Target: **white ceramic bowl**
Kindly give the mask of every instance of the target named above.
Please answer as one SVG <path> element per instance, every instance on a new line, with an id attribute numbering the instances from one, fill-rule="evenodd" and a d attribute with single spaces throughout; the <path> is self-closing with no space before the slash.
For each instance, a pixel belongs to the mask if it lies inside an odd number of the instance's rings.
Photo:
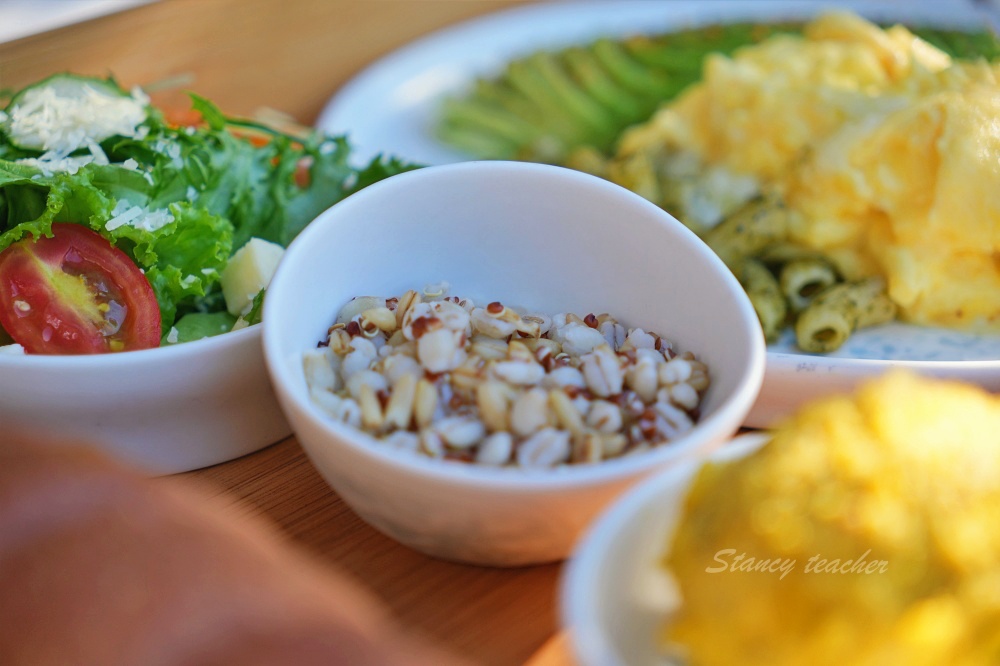
<path id="1" fill-rule="evenodd" d="M 640 477 L 687 456 L 711 449 L 738 429 L 762 382 L 765 351 L 756 317 L 740 286 L 717 257 L 683 225 L 639 196 L 601 179 L 562 168 L 513 162 L 471 162 L 411 171 L 373 185 L 324 212 L 291 244 L 269 287 L 264 316 L 264 353 L 279 399 L 303 447 L 327 481 L 360 516 L 381 531 L 421 551 L 449 559 L 495 565 L 515 565 L 556 560 L 566 557 L 581 530 L 601 508 Z M 359 431 L 329 419 L 310 401 L 302 367 L 302 353 L 316 346 L 345 302 L 359 295 L 395 295 L 436 282 L 449 281 L 452 294 L 506 302 L 541 312 L 610 312 L 627 325 L 655 330 L 708 363 L 713 383 L 705 397 L 700 424 L 681 440 L 643 455 L 588 466 L 534 474 L 431 459 L 386 449 Z"/>
<path id="2" fill-rule="evenodd" d="M 603 513 L 581 541 L 563 572 L 560 587 L 560 614 L 563 627 L 567 630 L 574 658 L 580 666 L 667 666 L 672 664 L 657 647 L 655 639 L 666 618 L 679 602 L 670 580 L 657 563 L 667 554 L 670 538 L 677 526 L 690 483 L 706 460 L 689 459 L 649 478 L 624 495 Z M 768 437 L 756 433 L 742 436 L 712 454 L 707 460 L 720 461 L 731 460 L 747 455 L 761 446 Z"/>
<path id="3" fill-rule="evenodd" d="M 289 435 L 290 429 L 273 394 L 261 352 L 259 325 L 220 336 L 169 347 L 107 355 L 81 356 L 0 355 L 0 423 L 6 432 L 16 432 L 31 436 L 89 443 L 152 474 L 166 474 L 191 470 L 230 460 L 273 443 Z"/>

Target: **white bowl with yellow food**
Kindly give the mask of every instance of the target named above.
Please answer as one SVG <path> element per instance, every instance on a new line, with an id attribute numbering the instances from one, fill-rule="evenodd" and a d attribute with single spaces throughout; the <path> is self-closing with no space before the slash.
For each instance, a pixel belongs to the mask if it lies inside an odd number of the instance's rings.
<path id="1" fill-rule="evenodd" d="M 652 471 L 712 450 L 738 428 L 755 396 L 763 374 L 764 345 L 749 302 L 719 260 L 688 231 L 655 206 L 608 182 L 562 168 L 509 162 L 474 162 L 415 170 L 371 187 L 320 215 L 290 247 L 269 288 L 263 321 L 265 357 L 280 401 L 301 444 L 328 483 L 367 523 L 413 548 L 447 559 L 495 565 L 518 565 L 562 559 L 593 516 L 623 490 Z M 628 417 L 624 396 L 645 395 Z M 638 418 L 648 409 L 648 431 L 644 434 Z M 670 387 L 680 378 L 686 384 L 675 397 Z"/>
<path id="2" fill-rule="evenodd" d="M 754 433 L 738 437 L 705 459 L 689 460 L 644 481 L 618 500 L 603 513 L 579 543 L 563 571 L 560 590 L 560 616 L 573 656 L 583 666 L 670 666 L 672 657 L 660 645 L 660 634 L 667 618 L 678 610 L 680 599 L 676 583 L 663 566 L 662 561 L 672 534 L 681 520 L 685 496 L 693 480 L 703 465 L 738 459 L 759 448 L 767 439 L 766 435 Z"/>
<path id="3" fill-rule="evenodd" d="M 562 582 L 561 608 L 574 653 L 582 666 L 749 663 L 783 664 L 992 664 L 996 658 L 998 605 L 994 595 L 981 593 L 993 584 L 1000 539 L 992 511 L 1000 497 L 1000 458 L 991 436 L 1000 422 L 1000 400 L 977 387 L 898 371 L 865 383 L 850 396 L 828 397 L 803 407 L 768 436 L 754 435 L 739 438 L 706 461 L 670 470 L 636 488 L 602 516 L 575 552 Z"/>

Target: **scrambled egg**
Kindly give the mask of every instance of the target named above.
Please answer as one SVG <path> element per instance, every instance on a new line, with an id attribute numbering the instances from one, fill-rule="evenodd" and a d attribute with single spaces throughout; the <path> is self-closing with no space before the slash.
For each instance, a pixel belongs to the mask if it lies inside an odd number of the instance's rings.
<path id="1" fill-rule="evenodd" d="M 625 133 L 618 157 L 639 153 L 652 145 L 665 146 L 712 169 L 724 168 L 736 179 L 752 178 L 760 190 L 779 196 L 794 213 L 790 239 L 831 256 L 847 280 L 882 274 L 903 318 L 916 323 L 1000 332 L 1000 83 L 1000 67 L 984 63 L 958 63 L 900 26 L 884 30 L 850 13 L 830 13 L 808 24 L 802 36 L 777 36 L 728 57 L 717 55 L 706 60 L 703 80 L 658 112 L 649 122 Z"/>
<path id="2" fill-rule="evenodd" d="M 664 639 L 682 645 L 693 666 L 721 664 L 818 665 L 983 666 L 1000 663 L 1000 450 L 1000 399 L 971 386 L 922 378 L 898 372 L 869 383 L 854 396 L 830 398 L 807 407 L 777 429 L 771 442 L 747 459 L 706 469 L 696 480 L 666 564 L 678 579 L 683 601 L 681 615 L 665 627 Z"/>

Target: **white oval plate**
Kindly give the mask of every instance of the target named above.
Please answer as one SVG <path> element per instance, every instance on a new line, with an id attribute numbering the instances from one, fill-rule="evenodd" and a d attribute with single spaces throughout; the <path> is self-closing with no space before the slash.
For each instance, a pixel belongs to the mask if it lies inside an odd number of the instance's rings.
<path id="1" fill-rule="evenodd" d="M 554 49 L 604 36 L 652 33 L 722 21 L 805 19 L 828 7 L 849 8 L 872 19 L 954 27 L 980 27 L 991 19 L 966 0 L 941 0 L 922 2 L 864 1 L 829 3 L 817 1 L 645 1 L 555 2 L 526 6 L 490 15 L 435 32 L 377 61 L 348 83 L 330 100 L 317 120 L 318 128 L 335 133 L 349 132 L 359 161 L 383 152 L 429 165 L 464 161 L 471 157 L 440 142 L 434 132 L 440 101 L 446 96 L 461 94 L 476 77 L 496 73 L 513 57 L 545 48 Z M 830 392 L 851 389 L 857 382 L 894 366 L 905 366 L 925 373 L 971 381 L 993 390 L 1000 390 L 1000 336 L 981 336 L 896 324 L 856 333 L 845 347 L 833 354 L 819 357 L 796 350 L 790 336 L 769 348 L 765 385 L 745 425 L 764 427 L 807 400 Z"/>

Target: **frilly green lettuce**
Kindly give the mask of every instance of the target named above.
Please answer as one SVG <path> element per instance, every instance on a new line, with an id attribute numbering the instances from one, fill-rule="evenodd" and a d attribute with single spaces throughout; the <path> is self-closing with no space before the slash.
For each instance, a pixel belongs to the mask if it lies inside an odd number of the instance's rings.
<path id="1" fill-rule="evenodd" d="M 108 161 L 98 160 L 60 172 L 38 159 L 41 155 L 17 148 L 0 134 L 0 251 L 24 237 L 50 235 L 52 222 L 73 222 L 91 227 L 129 255 L 144 272 L 155 293 L 160 306 L 163 330 L 168 331 L 185 313 L 211 313 L 225 310 L 218 281 L 230 255 L 254 236 L 286 246 L 317 214 L 350 194 L 380 179 L 416 167 L 393 159 L 377 158 L 361 169 L 349 165 L 350 148 L 346 139 L 313 132 L 298 138 L 258 124 L 226 118 L 210 101 L 192 94 L 193 105 L 205 122 L 197 127 L 169 126 L 159 111 L 151 106 L 139 138 L 112 137 L 99 146 Z M 120 223 L 122 213 L 137 214 L 141 222 Z"/>

